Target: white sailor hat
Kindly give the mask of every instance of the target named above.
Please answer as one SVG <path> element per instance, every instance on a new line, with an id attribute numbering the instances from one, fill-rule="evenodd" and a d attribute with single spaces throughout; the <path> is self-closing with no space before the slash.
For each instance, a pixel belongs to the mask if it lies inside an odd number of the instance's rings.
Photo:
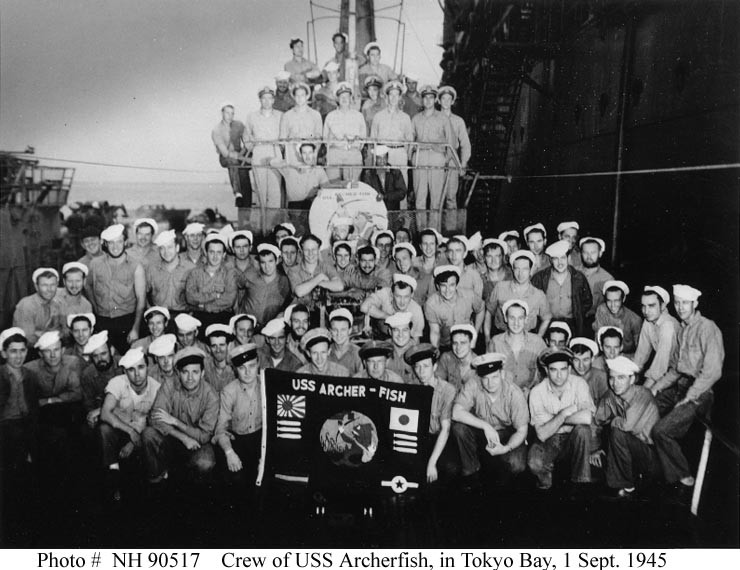
<path id="1" fill-rule="evenodd" d="M 519 232 L 516 230 L 508 230 L 499 234 L 498 239 L 503 240 L 509 239 L 512 238 L 519 238 L 520 236 Z"/>
<path id="2" fill-rule="evenodd" d="M 394 233 L 387 229 L 386 229 L 375 232 L 372 236 L 371 239 L 372 246 L 376 246 L 378 239 L 383 236 L 388 236 L 392 241 L 396 240 L 393 234 Z"/>
<path id="3" fill-rule="evenodd" d="M 230 351 L 230 357 L 231 363 L 234 367 L 238 367 L 247 362 L 252 361 L 258 358 L 258 352 L 256 344 L 252 343 L 246 343 L 246 344 L 237 346 Z"/>
<path id="4" fill-rule="evenodd" d="M 571 339 L 568 345 L 572 350 L 576 346 L 584 346 L 590 350 L 593 356 L 599 355 L 599 347 L 597 343 L 593 340 L 586 337 L 576 337 Z"/>
<path id="5" fill-rule="evenodd" d="M 108 241 L 112 241 L 117 239 L 123 235 L 125 228 L 122 224 L 113 224 L 102 231 L 100 235 L 101 240 Z"/>
<path id="6" fill-rule="evenodd" d="M 248 240 L 251 248 L 253 241 L 253 235 L 251 231 L 247 230 L 239 230 L 232 233 L 229 238 L 229 247 L 233 250 L 233 243 L 239 238 L 244 238 Z"/>
<path id="7" fill-rule="evenodd" d="M 205 228 L 204 224 L 198 222 L 194 222 L 187 225 L 183 231 L 183 235 L 195 234 L 204 233 Z"/>
<path id="8" fill-rule="evenodd" d="M 4 349 L 3 345 L 6 340 L 16 335 L 20 335 L 25 339 L 27 339 L 25 332 L 19 327 L 12 327 L 5 330 L 0 333 L 0 349 Z"/>
<path id="9" fill-rule="evenodd" d="M 567 255 L 570 248 L 570 242 L 567 240 L 560 240 L 546 247 L 545 254 L 551 257 L 562 257 Z"/>
<path id="10" fill-rule="evenodd" d="M 461 273 L 460 269 L 456 266 L 452 265 L 441 265 L 434 268 L 433 273 L 433 278 L 436 279 L 440 275 L 451 272 L 456 274 L 459 280 Z"/>
<path id="11" fill-rule="evenodd" d="M 300 341 L 301 348 L 305 351 L 309 350 L 315 343 L 324 342 L 331 344 L 331 335 L 330 331 L 323 327 L 318 327 L 309 330 L 304 334 Z"/>
<path id="12" fill-rule="evenodd" d="M 57 281 L 59 278 L 59 274 L 57 270 L 53 268 L 49 267 L 42 267 L 35 270 L 32 274 L 32 280 L 35 284 L 40 275 L 46 273 L 50 273 L 57 277 Z"/>
<path id="13" fill-rule="evenodd" d="M 399 283 L 405 283 L 411 287 L 412 291 L 416 291 L 418 283 L 416 279 L 409 275 L 405 274 L 397 273 L 393 273 L 392 284 Z"/>
<path id="14" fill-rule="evenodd" d="M 169 333 L 161 336 L 153 340 L 150 345 L 148 350 L 149 354 L 156 356 L 169 356 L 175 352 L 176 340 L 176 335 Z"/>
<path id="15" fill-rule="evenodd" d="M 398 90 L 399 94 L 402 95 L 407 91 L 406 86 L 397 80 L 391 80 L 386 82 L 383 88 L 383 92 L 387 95 L 390 91 L 394 89 Z"/>
<path id="16" fill-rule="evenodd" d="M 296 230 L 295 226 L 292 223 L 288 222 L 284 222 L 276 225 L 274 231 L 278 229 L 278 228 L 282 228 L 289 232 L 290 236 L 295 236 Z"/>
<path id="17" fill-rule="evenodd" d="M 657 285 L 653 286 L 648 285 L 643 288 L 643 294 L 650 293 L 654 293 L 658 295 L 662 300 L 664 304 L 670 303 L 670 295 L 667 290 Z"/>
<path id="18" fill-rule="evenodd" d="M 392 254 L 394 258 L 399 250 L 404 250 L 408 251 L 412 258 L 416 257 L 417 253 L 415 247 L 409 242 L 401 242 L 403 243 L 398 243 L 393 246 Z"/>
<path id="19" fill-rule="evenodd" d="M 546 238 L 547 232 L 545 226 L 541 223 L 537 223 L 532 225 L 531 225 L 524 228 L 523 235 L 526 241 L 528 234 L 534 230 L 541 231 Z"/>
<path id="20" fill-rule="evenodd" d="M 147 321 L 150 315 L 159 314 L 163 315 L 168 323 L 171 317 L 170 311 L 166 307 L 158 306 L 153 306 L 146 310 L 143 316 L 145 321 Z"/>
<path id="21" fill-rule="evenodd" d="M 266 323 L 266 325 L 262 328 L 261 333 L 264 337 L 273 337 L 285 332 L 285 323 L 282 319 L 278 318 L 274 318 Z"/>
<path id="22" fill-rule="evenodd" d="M 444 85 L 439 87 L 438 92 L 438 97 L 441 98 L 443 94 L 448 94 L 452 96 L 452 102 L 454 103 L 457 98 L 457 93 L 454 87 L 448 85 Z"/>
<path id="23" fill-rule="evenodd" d="M 229 107 L 233 108 L 235 107 L 232 101 L 228 100 L 223 100 L 225 101 L 222 101 L 219 107 L 220 110 L 221 108 L 222 112 L 224 108 Z"/>
<path id="24" fill-rule="evenodd" d="M 557 227 L 557 232 L 560 233 L 568 229 L 574 229 L 579 230 L 580 228 L 578 222 L 574 221 L 567 221 L 565 222 L 561 222 Z"/>
<path id="25" fill-rule="evenodd" d="M 476 251 L 482 247 L 482 235 L 480 231 L 476 231 L 473 235 L 467 238 L 468 247 L 468 251 Z"/>
<path id="26" fill-rule="evenodd" d="M 366 77 L 363 84 L 367 88 L 373 86 L 380 88 L 383 86 L 382 80 L 379 76 L 375 75 L 371 75 Z"/>
<path id="27" fill-rule="evenodd" d="M 58 342 L 61 342 L 61 337 L 59 331 L 56 330 L 43 333 L 34 346 L 36 348 L 40 350 L 44 350 L 49 348 Z"/>
<path id="28" fill-rule="evenodd" d="M 334 90 L 334 94 L 337 99 L 340 95 L 344 93 L 348 93 L 351 95 L 353 94 L 353 90 L 351 84 L 345 81 L 340 81 L 337 85 Z"/>
<path id="29" fill-rule="evenodd" d="M 229 248 L 228 242 L 229 242 L 228 238 L 224 235 L 217 232 L 215 233 L 209 233 L 205 238 L 204 243 L 204 247 L 208 248 L 207 247 L 210 243 L 214 242 L 218 242 L 222 244 L 225 248 Z"/>
<path id="30" fill-rule="evenodd" d="M 616 288 L 622 291 L 625 297 L 630 294 L 630 289 L 624 281 L 618 280 L 607 280 L 602 287 L 602 294 L 606 294 L 607 290 L 612 288 Z"/>
<path id="31" fill-rule="evenodd" d="M 602 337 L 607 331 L 616 331 L 619 335 L 622 340 L 624 339 L 624 334 L 623 330 L 619 327 L 613 326 L 603 326 L 598 329 L 596 334 L 596 338 L 599 345 L 603 350 Z"/>
<path id="32" fill-rule="evenodd" d="M 570 327 L 566 322 L 558 320 L 552 320 L 547 328 L 548 333 L 551 330 L 559 330 L 567 334 L 566 339 L 570 339 L 572 335 L 572 331 Z"/>
<path id="33" fill-rule="evenodd" d="M 283 315 L 283 319 L 286 325 L 290 325 L 291 321 L 292 315 L 297 309 L 300 312 L 308 312 L 308 308 L 304 305 L 300 303 L 296 304 L 292 304 L 288 306 L 285 310 Z"/>
<path id="34" fill-rule="evenodd" d="M 609 370 L 619 375 L 623 375 L 628 376 L 636 374 L 641 369 L 633 361 L 622 355 L 620 355 L 613 359 L 608 359 L 605 361 Z"/>
<path id="35" fill-rule="evenodd" d="M 291 76 L 290 72 L 282 70 L 276 74 L 275 79 L 277 81 L 289 81 L 289 80 Z"/>
<path id="36" fill-rule="evenodd" d="M 411 322 L 412 318 L 412 312 L 404 311 L 394 313 L 385 319 L 385 324 L 392 328 L 399 328 L 409 326 Z"/>
<path id="37" fill-rule="evenodd" d="M 419 92 L 422 97 L 423 97 L 427 95 L 432 95 L 436 97 L 438 93 L 438 89 L 435 86 L 428 84 L 425 85 L 420 88 Z"/>
<path id="38" fill-rule="evenodd" d="M 354 253 L 354 249 L 356 242 L 341 240 L 334 243 L 332 247 L 332 251 L 335 255 L 337 249 L 343 246 L 349 249 L 350 255 Z"/>
<path id="39" fill-rule="evenodd" d="M 579 242 L 579 247 L 582 247 L 585 243 L 589 242 L 593 242 L 598 244 L 600 248 L 601 252 L 605 251 L 605 241 L 600 238 L 591 236 L 587 236 L 580 239 Z"/>
<path id="40" fill-rule="evenodd" d="M 368 55 L 369 51 L 374 48 L 378 49 L 379 51 L 381 50 L 380 45 L 376 42 L 371 42 L 367 43 L 363 51 L 365 55 Z"/>
<path id="41" fill-rule="evenodd" d="M 125 370 L 133 367 L 143 360 L 145 356 L 143 349 L 140 345 L 139 347 L 129 349 L 119 360 L 119 366 Z"/>
<path id="42" fill-rule="evenodd" d="M 427 227 L 420 233 L 420 237 L 424 235 L 428 235 L 430 234 L 434 236 L 437 241 L 438 244 L 442 243 L 443 239 L 444 239 L 442 235 L 436 229 L 431 227 Z"/>
<path id="43" fill-rule="evenodd" d="M 528 250 L 518 250 L 510 255 L 509 263 L 513 267 L 516 260 L 522 258 L 527 258 L 530 262 L 530 267 L 534 267 L 536 260 L 534 253 Z"/>
<path id="44" fill-rule="evenodd" d="M 331 311 L 329 315 L 328 322 L 330 322 L 336 319 L 343 319 L 348 321 L 352 325 L 354 321 L 353 315 L 348 309 L 344 308 L 339 308 Z"/>
<path id="45" fill-rule="evenodd" d="M 378 156 L 383 156 L 387 155 L 389 151 L 389 147 L 385 145 L 379 144 L 380 145 L 375 145 L 372 149 L 372 151 L 373 155 Z"/>
<path id="46" fill-rule="evenodd" d="M 186 332 L 194 331 L 195 330 L 202 325 L 201 321 L 185 313 L 182 313 L 177 315 L 174 319 L 176 326 L 179 331 Z"/>
<path id="47" fill-rule="evenodd" d="M 176 233 L 174 229 L 170 229 L 162 232 L 153 240 L 155 245 L 159 247 L 165 246 L 176 241 Z"/>
<path id="48" fill-rule="evenodd" d="M 89 324 L 91 329 L 93 329 L 96 323 L 96 316 L 92 313 L 80 313 L 76 314 L 68 314 L 66 320 L 67 326 L 71 329 L 73 322 L 79 319 L 87 320 Z"/>
<path id="49" fill-rule="evenodd" d="M 455 334 L 461 332 L 467 334 L 471 340 L 471 344 L 475 345 L 477 334 L 474 326 L 470 324 L 457 324 L 450 327 L 450 338 Z"/>
<path id="50" fill-rule="evenodd" d="M 228 325 L 220 323 L 215 323 L 208 326 L 205 331 L 205 336 L 209 337 L 213 335 L 218 336 L 223 336 L 230 337 L 233 333 L 233 328 Z"/>
<path id="51" fill-rule="evenodd" d="M 248 320 L 252 322 L 253 328 L 257 326 L 257 319 L 254 315 L 241 313 L 230 318 L 228 326 L 223 325 L 230 334 L 236 334 L 236 326 L 240 321 L 244 320 Z M 206 336 L 208 336 L 208 329 L 206 329 Z"/>
<path id="52" fill-rule="evenodd" d="M 205 361 L 206 355 L 204 351 L 195 346 L 189 346 L 178 351 L 175 355 L 175 366 L 180 369 L 191 364 L 201 364 L 202 367 Z"/>
<path id="53" fill-rule="evenodd" d="M 487 238 L 482 243 L 482 247 L 484 251 L 490 246 L 496 246 L 500 247 L 504 255 L 509 255 L 509 247 L 507 243 L 503 240 L 498 238 Z"/>
<path id="54" fill-rule="evenodd" d="M 340 68 L 340 65 L 336 61 L 332 59 L 323 67 L 324 71 L 329 72 L 338 72 Z"/>
<path id="55" fill-rule="evenodd" d="M 291 96 L 295 97 L 296 90 L 303 90 L 309 98 L 312 92 L 311 89 L 307 83 L 303 82 L 297 82 L 290 87 Z"/>
<path id="56" fill-rule="evenodd" d="M 98 333 L 91 335 L 87 343 L 83 349 L 83 354 L 91 354 L 99 348 L 106 344 L 108 341 L 108 332 L 109 331 L 105 330 Z"/>
<path id="57" fill-rule="evenodd" d="M 64 276 L 69 271 L 74 270 L 78 270 L 82 272 L 84 276 L 87 276 L 89 272 L 89 268 L 85 264 L 78 262 L 69 262 L 64 264 L 62 268 L 62 275 Z"/>
<path id="58" fill-rule="evenodd" d="M 471 367 L 475 369 L 479 377 L 483 377 L 487 375 L 502 369 L 507 359 L 505 354 L 493 352 L 478 356 L 472 360 Z"/>
<path id="59" fill-rule="evenodd" d="M 134 221 L 133 226 L 134 232 L 136 232 L 140 225 L 149 225 L 152 229 L 153 234 L 151 235 L 156 235 L 159 227 L 156 221 L 152 218 L 139 218 Z"/>
<path id="60" fill-rule="evenodd" d="M 466 236 L 462 235 L 453 235 L 447 242 L 449 247 L 449 241 L 456 241 L 462 244 L 464 248 L 464 255 L 466 255 L 470 250 L 469 240 Z"/>
<path id="61" fill-rule="evenodd" d="M 523 300 L 519 299 L 511 299 L 503 303 L 502 308 L 502 312 L 505 316 L 510 307 L 514 306 L 518 306 L 522 308 L 525 312 L 525 316 L 529 316 L 529 306 L 527 302 Z"/>
<path id="62" fill-rule="evenodd" d="M 265 85 L 258 90 L 258 99 L 261 99 L 262 95 L 269 94 L 273 96 L 275 95 L 275 91 L 274 88 L 268 85 Z"/>
<path id="63" fill-rule="evenodd" d="M 272 244 L 268 243 L 262 243 L 257 246 L 257 250 L 259 254 L 266 253 L 264 252 L 271 253 L 274 255 L 276 259 L 280 258 L 281 253 L 278 247 Z"/>
<path id="64" fill-rule="evenodd" d="M 353 218 L 346 216 L 337 216 L 332 218 L 330 225 L 331 227 L 348 226 L 353 226 Z"/>
<path id="65" fill-rule="evenodd" d="M 404 81 L 406 84 L 411 83 L 418 83 L 418 79 L 416 79 L 416 76 L 408 74 L 404 76 Z"/>
<path id="66" fill-rule="evenodd" d="M 673 293 L 674 299 L 680 299 L 686 301 L 697 301 L 700 296 L 703 295 L 701 291 L 695 288 L 688 285 L 680 284 L 673 284 Z"/>

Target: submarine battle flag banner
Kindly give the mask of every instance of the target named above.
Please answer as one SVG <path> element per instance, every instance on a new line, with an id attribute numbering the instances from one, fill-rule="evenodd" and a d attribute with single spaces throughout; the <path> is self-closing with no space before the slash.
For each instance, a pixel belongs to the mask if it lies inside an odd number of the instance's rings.
<path id="1" fill-rule="evenodd" d="M 311 489 L 328 493 L 353 494 L 392 492 L 399 493 L 418 488 L 424 480 L 429 451 L 429 418 L 433 389 L 425 386 L 381 382 L 363 378 L 343 378 L 305 374 L 267 369 L 265 373 L 263 407 L 264 450 L 263 481 L 273 479 L 306 482 Z"/>

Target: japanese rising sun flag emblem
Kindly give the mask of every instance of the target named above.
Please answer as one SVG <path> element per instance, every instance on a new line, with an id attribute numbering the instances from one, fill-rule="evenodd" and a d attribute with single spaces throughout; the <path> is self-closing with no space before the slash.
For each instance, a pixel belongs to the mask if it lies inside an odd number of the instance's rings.
<path id="1" fill-rule="evenodd" d="M 306 411 L 306 400 L 305 396 L 291 395 L 286 395 L 282 394 L 277 396 L 277 415 L 281 418 L 304 418 Z"/>

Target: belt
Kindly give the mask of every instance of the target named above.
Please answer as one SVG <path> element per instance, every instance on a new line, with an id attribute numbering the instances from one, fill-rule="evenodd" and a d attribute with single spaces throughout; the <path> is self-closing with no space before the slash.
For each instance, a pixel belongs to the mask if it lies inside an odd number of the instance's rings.
<path id="1" fill-rule="evenodd" d="M 406 145 L 401 144 L 399 145 L 384 145 L 388 148 L 393 149 L 401 148 L 405 148 Z"/>

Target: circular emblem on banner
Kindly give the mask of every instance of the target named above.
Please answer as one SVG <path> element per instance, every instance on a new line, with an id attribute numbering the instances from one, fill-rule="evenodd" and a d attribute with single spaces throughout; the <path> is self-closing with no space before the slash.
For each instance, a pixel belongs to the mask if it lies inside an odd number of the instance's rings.
<path id="1" fill-rule="evenodd" d="M 321 188 L 312 203 L 309 214 L 309 226 L 311 232 L 322 240 L 322 249 L 329 247 L 331 242 L 339 240 L 354 241 L 361 239 L 368 241 L 375 231 L 387 229 L 388 225 L 388 216 L 385 204 L 382 200 L 378 200 L 379 195 L 372 187 L 359 181 L 356 187 L 342 188 Z M 337 235 L 332 241 L 332 229 L 336 221 L 345 218 L 352 219 L 351 231 L 346 235 L 346 227 L 336 229 L 343 234 Z"/>
<path id="2" fill-rule="evenodd" d="M 378 447 L 378 436 L 376 427 L 370 418 L 363 414 L 356 411 L 342 411 L 325 420 L 320 432 L 320 439 L 323 450 L 334 464 L 338 466 L 355 467 L 368 463 L 373 459 Z"/>

